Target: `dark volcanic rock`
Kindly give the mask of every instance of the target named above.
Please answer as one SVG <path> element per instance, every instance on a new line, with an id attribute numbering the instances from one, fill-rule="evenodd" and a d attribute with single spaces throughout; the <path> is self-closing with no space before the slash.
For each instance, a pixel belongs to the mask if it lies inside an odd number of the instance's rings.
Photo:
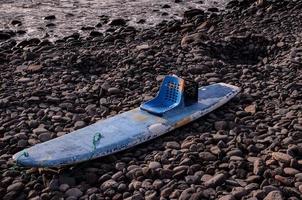
<path id="1" fill-rule="evenodd" d="M 16 42 L 13 38 L 14 32 L 23 26 L 13 27 L 15 31 L 0 31 L 3 36 L 0 43 L 0 164 L 1 171 L 0 184 L 0 196 L 4 199 L 150 199 L 216 199 L 223 200 L 246 199 L 301 199 L 302 165 L 301 108 L 302 25 L 302 5 L 300 1 L 249 1 L 232 1 L 229 11 L 207 14 L 199 10 L 191 10 L 185 13 L 185 20 L 165 21 L 154 27 L 146 29 L 136 29 L 127 25 L 123 19 L 108 26 L 109 17 L 100 15 L 99 22 L 109 30 L 102 33 L 98 30 L 80 31 L 52 42 L 41 38 L 29 38 Z M 12 155 L 18 151 L 44 141 L 64 135 L 98 121 L 138 107 L 141 103 L 150 99 L 156 95 L 160 82 L 165 74 L 177 74 L 184 78 L 197 81 L 200 86 L 221 82 L 239 86 L 242 92 L 226 104 L 200 119 L 156 139 L 122 152 L 76 165 L 53 169 L 20 168 L 14 165 Z M 92 139 L 86 146 L 93 151 Z M 53 29 L 47 27 L 48 35 L 54 34 Z M 160 16 L 162 11 L 155 11 Z M 136 120 L 143 120 L 139 115 Z M 86 28 L 91 25 L 83 24 Z"/>
<path id="2" fill-rule="evenodd" d="M 126 25 L 126 20 L 121 18 L 116 18 L 118 19 L 113 19 L 109 24 L 109 25 L 116 26 L 122 26 Z"/>
<path id="3" fill-rule="evenodd" d="M 218 174 L 214 176 L 204 183 L 206 185 L 204 186 L 211 187 L 215 187 L 220 185 L 226 180 L 226 176 L 223 174 Z"/>
<path id="4" fill-rule="evenodd" d="M 56 19 L 56 16 L 54 15 L 49 15 L 43 18 L 46 20 L 52 20 Z"/>
<path id="5" fill-rule="evenodd" d="M 10 31 L 0 30 L 0 40 L 8 40 L 9 39 L 14 35 L 13 32 Z"/>
<path id="6" fill-rule="evenodd" d="M 184 14 L 184 18 L 190 18 L 188 19 L 192 18 L 197 15 L 204 15 L 204 11 L 199 9 L 190 9 L 192 10 L 185 11 Z"/>
<path id="7" fill-rule="evenodd" d="M 18 20 L 12 20 L 10 23 L 15 26 L 21 26 L 22 24 L 22 22 Z"/>

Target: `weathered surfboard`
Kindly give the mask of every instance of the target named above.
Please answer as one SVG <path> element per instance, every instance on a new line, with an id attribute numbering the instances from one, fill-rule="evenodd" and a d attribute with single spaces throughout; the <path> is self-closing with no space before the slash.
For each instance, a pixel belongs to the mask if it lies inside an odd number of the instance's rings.
<path id="1" fill-rule="evenodd" d="M 198 102 L 190 106 L 172 111 L 160 117 L 149 113 L 139 108 L 126 112 L 104 120 L 101 120 L 91 125 L 68 134 L 43 143 L 38 144 L 15 154 L 13 158 L 17 160 L 18 164 L 25 166 L 38 167 L 55 167 L 73 164 L 108 155 L 134 146 L 157 137 L 186 124 L 210 112 L 226 103 L 241 90 L 237 87 L 222 83 L 205 86 L 198 89 Z M 97 133 L 101 133 L 101 139 L 94 146 L 92 142 Z M 26 156 L 23 156 L 24 152 L 26 152 Z"/>

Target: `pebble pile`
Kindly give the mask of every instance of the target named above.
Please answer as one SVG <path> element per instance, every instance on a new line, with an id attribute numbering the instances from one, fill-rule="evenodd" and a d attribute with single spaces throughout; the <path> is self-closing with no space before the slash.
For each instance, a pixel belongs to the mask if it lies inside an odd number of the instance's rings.
<path id="1" fill-rule="evenodd" d="M 12 31 L 6 30 L 0 32 L 0 192 L 3 200 L 15 199 L 52 200 L 63 198 L 70 200 L 78 199 L 149 200 L 197 200 L 208 199 L 231 200 L 297 200 L 302 198 L 302 17 L 302 1 L 250 0 L 239 1 L 233 0 L 228 5 L 228 11 L 224 14 L 218 14 L 214 8 L 207 12 L 194 9 L 185 12 L 183 21 L 162 22 L 155 27 L 142 30 L 137 30 L 122 20 L 111 22 L 111 28 L 104 33 L 92 30 L 88 37 L 75 33 L 52 43 L 46 39 L 32 38 L 16 42 Z M 150 142 L 114 155 L 61 169 L 40 169 L 16 167 L 11 155 L 27 147 L 58 137 L 107 117 L 132 109 L 154 96 L 162 79 L 165 74 L 176 74 L 185 78 L 192 78 L 202 86 L 217 82 L 223 82 L 242 87 L 242 92 L 228 104 L 198 120 Z"/>

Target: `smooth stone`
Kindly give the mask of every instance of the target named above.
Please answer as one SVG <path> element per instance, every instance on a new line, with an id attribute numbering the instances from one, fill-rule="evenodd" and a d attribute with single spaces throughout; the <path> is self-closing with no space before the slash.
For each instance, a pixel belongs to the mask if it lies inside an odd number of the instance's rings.
<path id="1" fill-rule="evenodd" d="M 38 137 L 38 139 L 42 142 L 43 142 L 47 141 L 51 139 L 51 133 L 47 132 L 45 133 L 41 133 Z"/>
<path id="2" fill-rule="evenodd" d="M 205 182 L 204 185 L 207 187 L 215 187 L 222 184 L 226 179 L 226 176 L 224 174 L 220 173 L 221 174 L 217 174 Z"/>
<path id="3" fill-rule="evenodd" d="M 116 18 L 118 19 L 113 19 L 109 24 L 109 25 L 114 26 L 122 26 L 126 25 L 126 20 L 125 20 L 121 18 Z"/>
<path id="4" fill-rule="evenodd" d="M 59 188 L 59 180 L 57 179 L 52 179 L 49 183 L 49 188 L 52 190 L 58 190 Z"/>
<path id="5" fill-rule="evenodd" d="M 136 49 L 140 51 L 141 50 L 146 50 L 150 48 L 151 47 L 147 44 L 144 44 L 136 46 Z"/>
<path id="6" fill-rule="evenodd" d="M 268 193 L 267 196 L 263 199 L 266 200 L 283 200 L 284 199 L 281 192 L 279 191 L 272 191 Z"/>
<path id="7" fill-rule="evenodd" d="M 86 125 L 87 124 L 83 121 L 76 121 L 74 125 L 75 130 L 76 129 L 79 129 L 85 127 Z"/>
<path id="8" fill-rule="evenodd" d="M 172 141 L 171 142 L 167 142 L 166 145 L 167 148 L 174 149 L 180 149 L 180 144 L 178 142 Z"/>
<path id="9" fill-rule="evenodd" d="M 15 26 L 21 26 L 22 24 L 22 22 L 18 20 L 12 20 L 10 23 Z"/>
<path id="10" fill-rule="evenodd" d="M 31 81 L 31 79 L 29 78 L 23 77 L 19 79 L 18 78 L 18 82 L 22 83 L 26 83 Z"/>
<path id="11" fill-rule="evenodd" d="M 65 193 L 66 195 L 70 197 L 71 196 L 78 198 L 82 196 L 83 194 L 83 193 L 80 189 L 76 188 L 72 188 L 68 189 Z"/>
<path id="12" fill-rule="evenodd" d="M 37 135 L 38 135 L 49 131 L 47 130 L 46 129 L 42 127 L 37 127 L 39 128 L 33 129 L 33 133 Z"/>
<path id="13" fill-rule="evenodd" d="M 120 93 L 120 89 L 113 87 L 112 87 L 108 89 L 109 94 L 119 94 Z"/>
<path id="14" fill-rule="evenodd" d="M 180 194 L 179 200 L 189 200 L 193 193 L 195 192 L 194 189 L 191 188 L 187 188 L 189 189 L 185 189 L 182 193 L 181 191 L 181 196 Z"/>
<path id="15" fill-rule="evenodd" d="M 38 72 L 42 69 L 42 65 L 30 65 L 27 67 L 27 71 L 32 72 Z"/>
<path id="16" fill-rule="evenodd" d="M 217 159 L 217 157 L 211 153 L 209 152 L 201 152 L 199 155 L 200 158 L 205 161 L 213 161 Z"/>
<path id="17" fill-rule="evenodd" d="M 158 162 L 152 161 L 154 162 L 150 162 L 149 164 L 149 168 L 153 170 L 160 168 L 161 168 L 161 164 Z"/>
<path id="18" fill-rule="evenodd" d="M 234 196 L 232 195 L 227 195 L 220 197 L 219 200 L 236 200 Z"/>
<path id="19" fill-rule="evenodd" d="M 105 191 L 106 190 L 110 188 L 115 188 L 119 185 L 118 184 L 115 180 L 111 179 L 110 179 L 106 181 L 101 185 L 101 187 L 100 188 Z"/>
<path id="20" fill-rule="evenodd" d="M 15 191 L 19 191 L 23 189 L 24 188 L 24 184 L 21 182 L 17 182 L 15 183 L 14 183 L 8 186 L 7 188 L 7 192 Z"/>
<path id="21" fill-rule="evenodd" d="M 293 157 L 289 155 L 284 153 L 278 152 L 273 152 L 272 155 L 273 158 L 278 161 L 285 163 L 290 163 L 290 162 L 292 158 Z"/>
<path id="22" fill-rule="evenodd" d="M 67 191 L 70 187 L 68 184 L 62 184 L 59 186 L 59 190 L 63 192 Z"/>
<path id="23" fill-rule="evenodd" d="M 162 198 L 163 197 L 170 197 L 168 196 L 172 193 L 173 189 L 174 188 L 168 187 L 164 189 L 163 189 L 160 194 Z"/>
<path id="24" fill-rule="evenodd" d="M 285 169 L 284 167 L 284 173 L 287 175 L 294 176 L 299 173 L 300 173 L 300 171 L 296 169 L 290 167 L 286 167 Z"/>
<path id="25" fill-rule="evenodd" d="M 214 123 L 214 126 L 216 130 L 225 130 L 227 127 L 227 122 L 225 121 L 218 121 Z"/>
<path id="26" fill-rule="evenodd" d="M 54 15 L 49 15 L 43 18 L 46 20 L 52 20 L 56 19 L 56 16 Z"/>

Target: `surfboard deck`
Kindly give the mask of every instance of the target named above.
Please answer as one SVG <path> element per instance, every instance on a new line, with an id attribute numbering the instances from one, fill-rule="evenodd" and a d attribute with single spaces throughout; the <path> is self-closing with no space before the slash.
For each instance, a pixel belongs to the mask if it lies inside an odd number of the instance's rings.
<path id="1" fill-rule="evenodd" d="M 69 165 L 109 155 L 116 152 L 124 150 L 147 141 L 155 138 L 184 125 L 212 111 L 226 103 L 240 91 L 238 87 L 222 83 L 219 83 L 203 87 L 198 89 L 198 102 L 190 106 L 169 112 L 161 117 L 151 114 L 139 108 L 134 109 L 104 120 L 101 120 L 93 124 L 65 135 L 33 146 L 20 152 L 16 153 L 13 157 L 17 161 L 19 165 L 34 167 L 57 167 L 65 165 Z M 93 145 L 93 139 L 97 133 L 101 133 L 102 137 L 96 145 Z M 25 152 L 29 154 L 26 156 L 21 156 Z"/>

